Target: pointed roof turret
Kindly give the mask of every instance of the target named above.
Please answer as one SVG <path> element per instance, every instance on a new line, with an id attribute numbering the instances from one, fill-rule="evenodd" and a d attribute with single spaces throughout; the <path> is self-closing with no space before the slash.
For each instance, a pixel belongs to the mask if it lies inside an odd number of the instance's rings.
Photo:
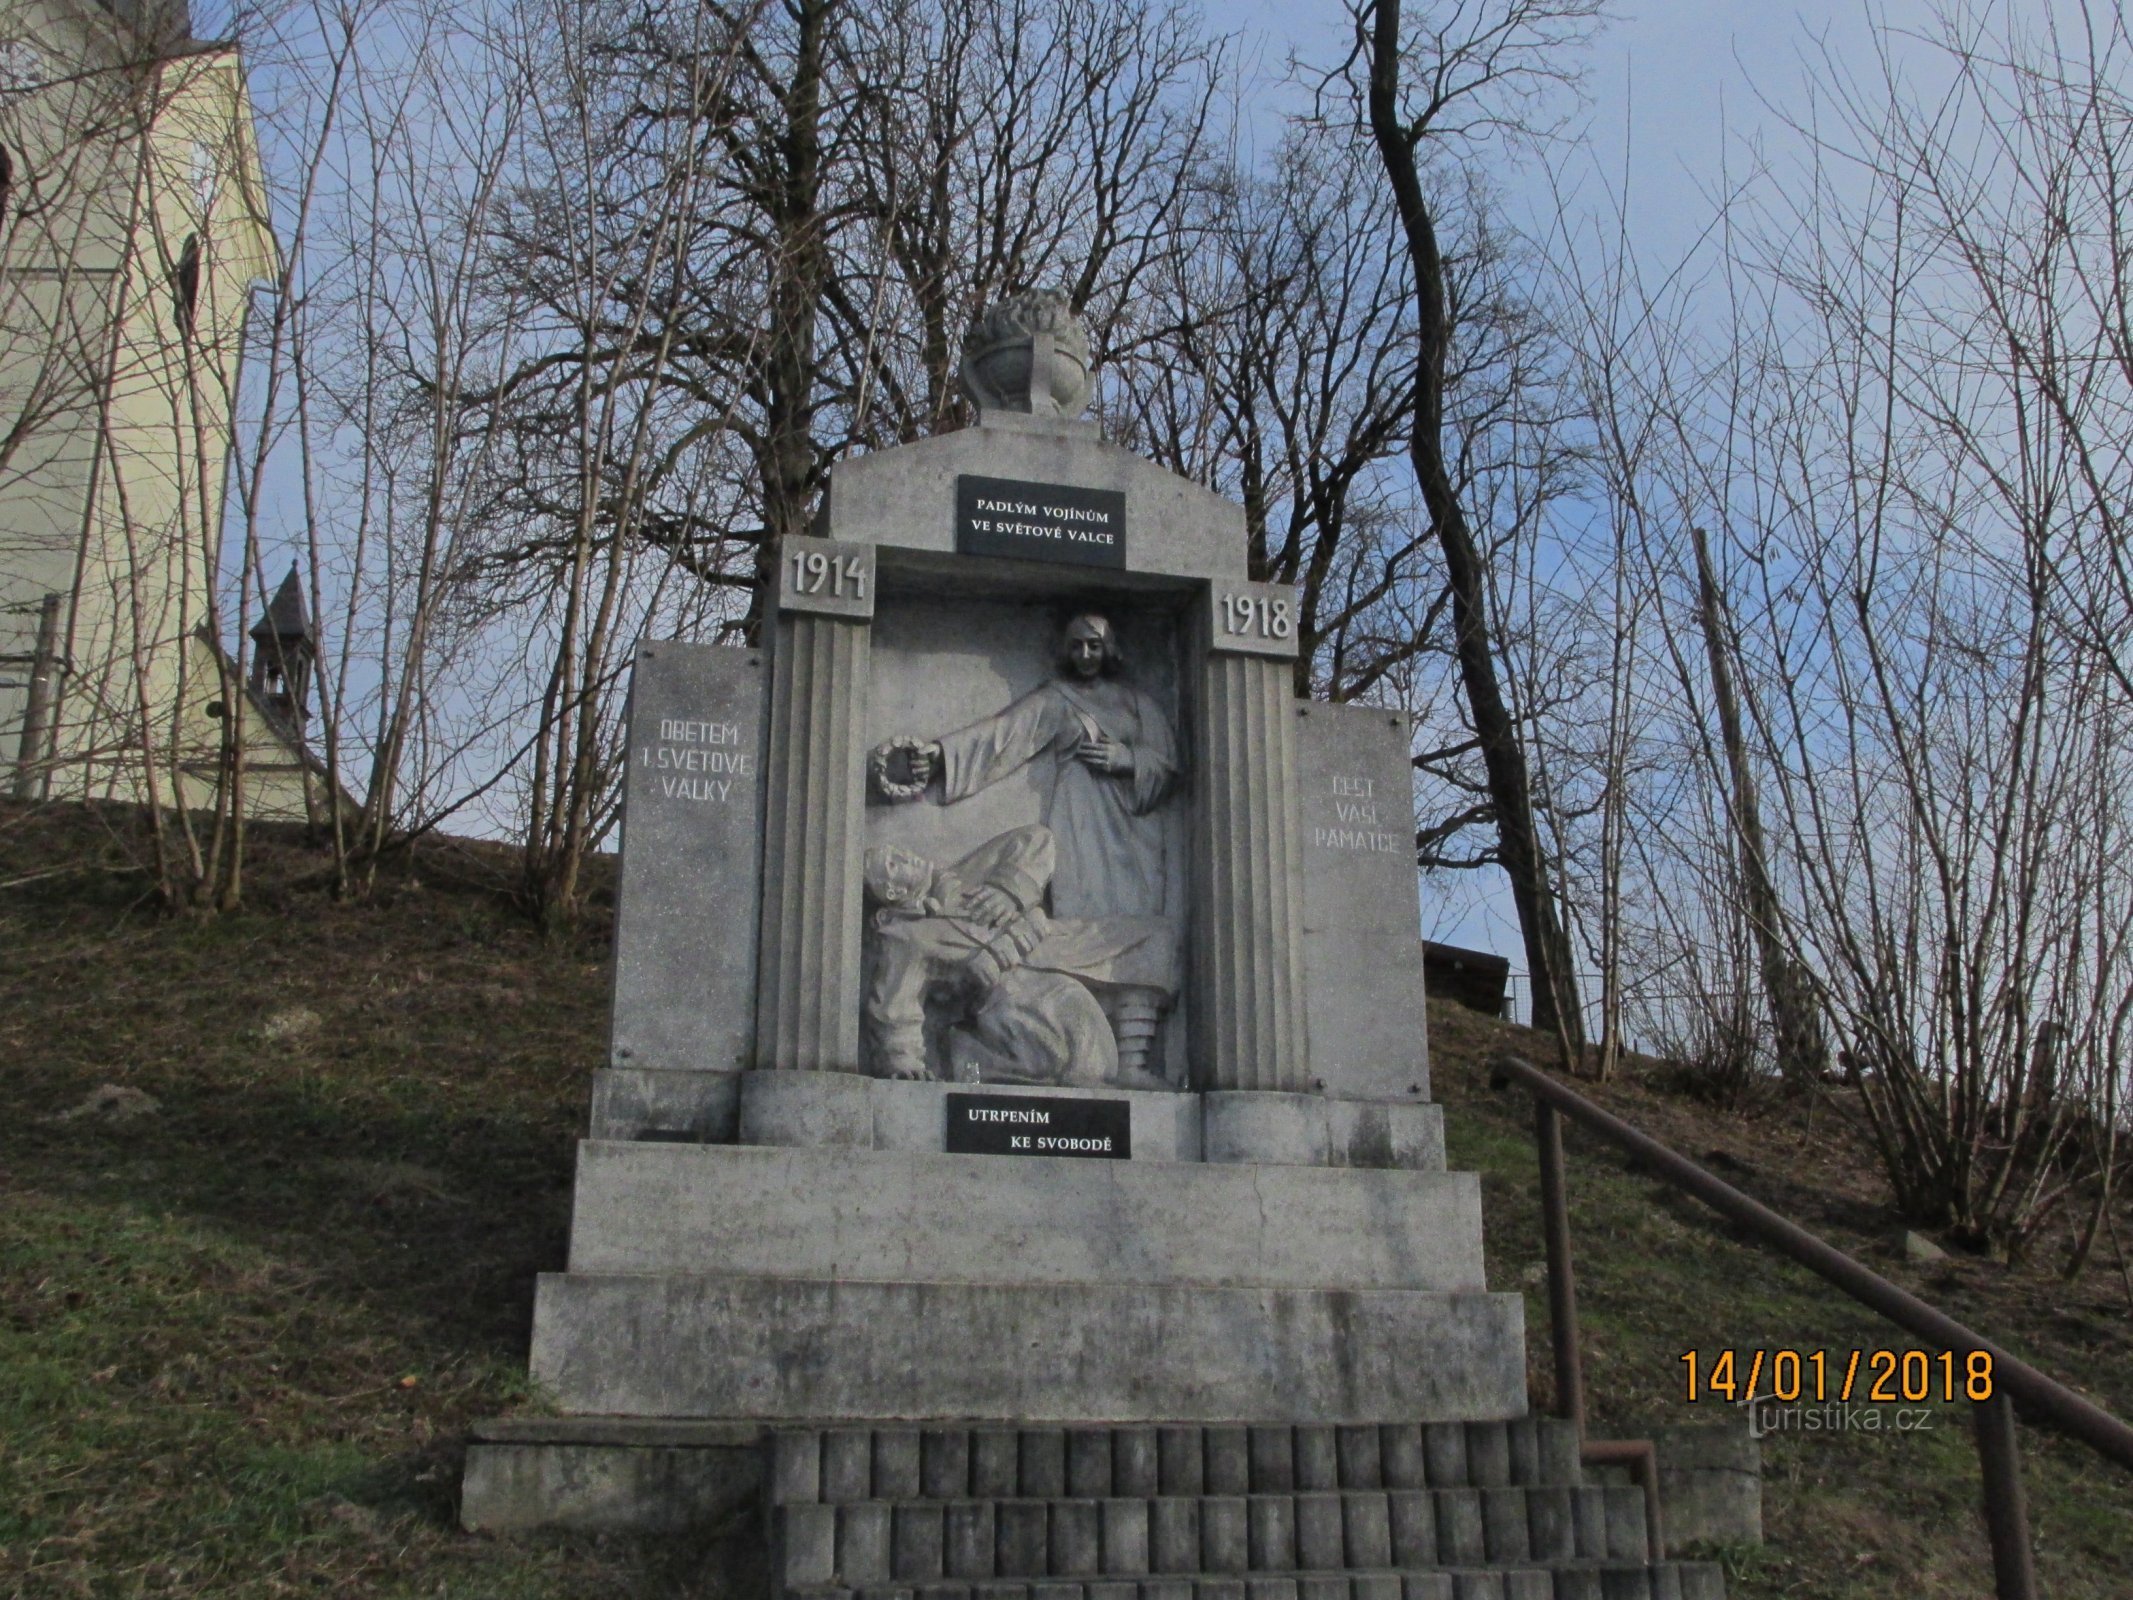
<path id="1" fill-rule="evenodd" d="M 278 642 L 285 649 L 297 643 L 316 649 L 316 632 L 308 615 L 303 587 L 296 562 L 292 561 L 289 571 L 263 615 L 250 631 L 250 638 L 263 649 Z"/>

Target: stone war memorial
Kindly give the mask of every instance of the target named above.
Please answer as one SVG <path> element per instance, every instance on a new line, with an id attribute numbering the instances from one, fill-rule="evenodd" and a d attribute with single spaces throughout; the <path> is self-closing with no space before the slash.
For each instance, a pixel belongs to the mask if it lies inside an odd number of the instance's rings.
<path id="1" fill-rule="evenodd" d="M 1478 1179 L 1445 1170 L 1441 1110 L 1430 1101 L 1406 715 L 1297 698 L 1294 596 L 1247 579 L 1243 509 L 1095 436 L 1085 340 L 1059 300 L 1031 293 L 998 305 L 970 331 L 962 366 L 978 425 L 837 465 L 813 536 L 783 542 L 758 650 L 654 641 L 639 650 L 631 689 L 610 1059 L 593 1077 L 590 1137 L 580 1144 L 567 1268 L 537 1285 L 530 1374 L 555 1413 L 485 1423 L 470 1446 L 461 1515 L 468 1527 L 723 1531 L 741 1588 L 831 1600 L 1441 1600 L 1718 1595 L 1716 1567 L 1654 1560 L 1641 1490 L 1585 1477 L 1572 1424 L 1529 1416 L 1521 1298 L 1485 1289 Z"/>

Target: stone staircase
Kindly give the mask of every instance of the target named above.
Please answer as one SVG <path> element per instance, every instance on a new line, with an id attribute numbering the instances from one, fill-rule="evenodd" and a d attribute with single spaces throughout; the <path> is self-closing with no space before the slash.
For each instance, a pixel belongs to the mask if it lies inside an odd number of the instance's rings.
<path id="1" fill-rule="evenodd" d="M 779 1430 L 772 1438 L 770 1501 L 773 1589 L 778 1600 L 1723 1600 L 1723 1579 L 1715 1563 L 1650 1560 L 1642 1490 L 1586 1481 L 1570 1424 L 1531 1418 L 1513 1421 L 1370 1426 L 889 1426 Z"/>

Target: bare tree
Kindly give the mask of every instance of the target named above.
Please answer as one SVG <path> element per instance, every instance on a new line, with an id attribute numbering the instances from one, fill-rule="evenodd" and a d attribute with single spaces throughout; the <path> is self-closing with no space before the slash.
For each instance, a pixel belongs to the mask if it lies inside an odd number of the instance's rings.
<path id="1" fill-rule="evenodd" d="M 1143 7 L 1112 0 L 957 0 L 925 6 L 897 0 L 870 14 L 860 119 L 836 185 L 851 207 L 826 310 L 835 334 L 831 381 L 849 440 L 876 446 L 915 439 L 971 420 L 956 381 L 960 337 L 990 303 L 1028 286 L 1056 288 L 1087 325 L 1095 364 L 1121 376 L 1170 329 L 1156 289 L 1207 236 L 1204 196 L 1214 182 L 1213 105 L 1227 62 L 1184 4 Z M 1130 426 L 1130 400 L 1117 425 Z"/>
<path id="2" fill-rule="evenodd" d="M 1442 591 L 1428 565 L 1409 482 L 1390 468 L 1404 452 L 1413 407 L 1417 350 L 1405 257 L 1384 225 L 1378 190 L 1360 152 L 1334 130 L 1299 124 L 1284 142 L 1265 177 L 1239 170 L 1206 191 L 1201 250 L 1177 253 L 1162 279 L 1159 332 L 1115 372 L 1116 413 L 1132 408 L 1121 438 L 1244 505 L 1248 568 L 1254 579 L 1296 586 L 1299 605 L 1298 691 L 1343 701 L 1405 687 L 1403 676 L 1435 645 L 1432 600 L 1415 601 L 1416 590 Z"/>
<path id="3" fill-rule="evenodd" d="M 1450 588 L 1455 647 L 1476 740 L 1485 765 L 1500 854 L 1519 918 L 1534 991 L 1534 1025 L 1561 1036 L 1568 1066 L 1583 1055 L 1583 1023 L 1571 950 L 1562 922 L 1534 806 L 1526 752 L 1500 683 L 1489 608 L 1489 574 L 1447 461 L 1445 389 L 1451 330 L 1444 248 L 1416 152 L 1426 139 L 1474 139 L 1528 128 L 1549 94 L 1574 80 L 1567 53 L 1581 41 L 1599 13 L 1598 0 L 1507 0 L 1506 4 L 1456 9 L 1440 22 L 1403 33 L 1401 0 L 1371 0 L 1352 9 L 1369 126 L 1391 189 L 1414 276 L 1421 358 L 1410 456 Z"/>
<path id="4" fill-rule="evenodd" d="M 539 41 L 519 61 L 533 123 L 529 145 L 537 159 L 520 179 L 521 207 L 506 232 L 522 248 L 534 247 L 528 224 L 545 234 L 544 261 L 557 271 L 542 283 L 541 301 L 578 352 L 562 415 L 512 415 L 506 425 L 515 443 L 503 504 L 547 501 L 541 523 L 554 530 L 553 566 L 562 598 L 535 728 L 524 873 L 525 891 L 545 921 L 569 922 L 577 913 L 582 863 L 611 820 L 619 767 L 619 701 L 613 690 L 645 606 L 657 606 L 660 584 L 634 581 L 646 545 L 636 532 L 667 434 L 662 383 L 680 326 L 671 315 L 660 316 L 661 337 L 647 339 L 656 306 L 670 310 L 685 270 L 691 226 L 725 165 L 698 123 L 654 124 L 661 137 L 642 141 L 619 113 L 646 87 L 634 73 L 609 73 L 600 10 L 536 0 L 517 37 Z M 656 87 L 670 102 L 704 107 L 724 99 L 742 54 L 722 28 L 726 52 L 692 48 L 679 54 L 686 78 Z M 773 439 L 771 460 L 784 463 L 789 444 Z M 624 210 L 609 201 L 620 188 L 636 201 Z M 610 346 L 603 338 L 617 311 L 624 317 Z M 618 147 L 609 136 L 618 125 L 628 131 Z M 793 490 L 772 481 L 772 498 Z"/>
<path id="5" fill-rule="evenodd" d="M 1904 1211 L 1978 1246 L 2012 1255 L 2078 1202 L 2076 1268 L 2116 1182 L 2133 888 L 2122 854 L 2126 688 L 2114 657 L 2113 576 L 2127 491 L 2122 369 L 2111 362 L 2116 190 L 2133 122 L 2114 83 L 2127 36 L 2117 9 L 2096 8 L 2071 40 L 1997 13 L 1950 5 L 1932 42 L 1944 80 L 1929 100 L 1914 93 L 1888 33 L 1864 71 L 1827 59 L 1816 74 L 1827 100 L 1796 115 L 1803 170 L 1753 173 L 1725 197 L 1712 237 L 1720 303 L 1699 309 L 1674 277 L 1587 317 L 1581 337 L 1610 496 L 1635 525 L 1653 626 L 1645 678 L 1696 781 L 1639 795 L 1646 875 L 1676 891 L 1661 920 L 1674 951 L 1706 951 L 1698 984 L 1718 1015 L 1753 965 L 1777 1058 L 1805 1078 L 1818 1046 L 1787 1005 L 1840 1029 L 1865 1118 Z"/>
<path id="6" fill-rule="evenodd" d="M 2117 7 L 2092 11 L 2087 36 L 2066 42 L 2014 19 L 1950 5 L 1939 38 L 1953 91 L 1925 102 L 1910 94 L 1887 37 L 1865 83 L 1838 74 L 1831 125 L 1811 146 L 1819 182 L 1804 207 L 1773 206 L 1756 242 L 1759 264 L 1800 313 L 1794 352 L 1813 355 L 1819 393 L 1788 385 L 1797 451 L 1819 447 L 1811 476 L 1772 473 L 1770 497 L 1820 618 L 1819 661 L 1792 660 L 1785 683 L 1820 677 L 1843 716 L 1841 741 L 1791 693 L 1773 714 L 1794 771 L 1825 780 L 1790 797 L 1815 912 L 1806 928 L 1868 1074 L 1865 1103 L 1900 1197 L 1909 1209 L 1996 1250 L 2016 1251 L 2090 1177 L 2075 1157 L 2076 1108 L 2056 1087 L 2069 1078 L 2102 1087 L 2120 1074 L 2129 882 L 2109 844 L 2123 821 L 2095 810 L 2096 781 L 2118 784 L 2124 756 L 2111 729 L 2127 703 L 2090 608 L 2067 605 L 2068 577 L 2123 550 L 2125 438 L 2107 420 L 2124 390 L 2124 369 L 2082 359 L 2101 343 L 2095 269 L 2118 228 L 2107 182 L 2133 146 L 2133 124 L 2111 83 L 2126 33 Z M 2064 404 L 2076 368 L 2093 367 L 2082 406 Z"/>
<path id="7" fill-rule="evenodd" d="M 1751 1087 L 1768 1063 L 1763 1018 L 1773 1019 L 1779 1067 L 1795 1082 L 1818 1078 L 1826 1059 L 1812 981 L 1797 966 L 1763 825 L 1753 753 L 1736 687 L 1740 659 L 1732 593 L 1697 520 L 1726 505 L 1724 428 L 1701 431 L 1749 382 L 1739 361 L 1706 360 L 1695 343 L 1700 309 L 1679 271 L 1658 270 L 1654 286 L 1632 247 L 1629 220 L 1618 200 L 1612 216 L 1580 227 L 1564 221 L 1553 251 L 1555 317 L 1572 349 L 1583 416 L 1591 437 L 1589 491 L 1602 507 L 1613 538 L 1608 565 L 1614 616 L 1609 702 L 1610 754 L 1602 853 L 1601 977 L 1609 1035 L 1602 1048 L 1603 1071 L 1616 1046 L 1614 1019 L 1628 1000 L 1662 1048 L 1700 1066 L 1718 1093 L 1730 1098 Z M 1633 860 L 1623 844 L 1633 830 L 1640 897 L 1624 882 Z M 1656 737 L 1661 744 L 1637 763 L 1630 740 Z M 1630 930 L 1631 898 L 1641 898 L 1646 927 Z M 1634 980 L 1624 974 L 1625 950 L 1646 969 Z M 1760 1003 L 1747 980 L 1751 965 L 1761 971 Z"/>
<path id="8" fill-rule="evenodd" d="M 357 648 L 368 658 L 369 760 L 354 848 L 372 864 L 386 847 L 438 821 L 469 736 L 446 731 L 441 722 L 465 696 L 478 723 L 509 717 L 508 708 L 483 708 L 473 680 L 500 676 L 477 649 L 483 607 L 463 578 L 477 530 L 469 513 L 495 442 L 493 430 L 468 425 L 461 408 L 464 391 L 512 348 L 516 329 L 486 291 L 497 240 L 477 223 L 507 178 L 527 114 L 523 82 L 512 77 L 508 62 L 447 10 L 415 12 L 412 48 L 365 75 L 356 107 L 362 126 L 352 152 L 362 164 L 340 204 L 340 244 L 349 262 L 342 296 L 354 337 L 313 369 L 342 426 L 355 431 L 359 485 L 335 704 L 353 713 L 347 685 Z"/>
<path id="9" fill-rule="evenodd" d="M 455 522 L 467 544 L 450 570 L 476 611 L 540 615 L 549 671 L 534 697 L 518 786 L 532 807 L 528 891 L 545 910 L 567 917 L 575 864 L 613 816 L 620 649 L 683 586 L 697 591 L 691 624 L 750 629 L 764 559 L 778 539 L 809 527 L 829 460 L 860 442 L 905 439 L 955 419 L 952 351 L 968 314 L 1022 281 L 1064 282 L 1092 309 L 1097 339 L 1128 340 L 1136 284 L 1179 246 L 1213 58 L 1201 43 L 1132 7 L 1089 0 L 1030 0 L 1010 15 L 972 3 L 937 15 L 898 5 L 808 2 L 787 7 L 598 8 L 518 33 L 542 42 L 521 73 L 519 148 L 470 222 L 489 237 L 476 298 L 509 333 L 485 381 L 429 386 L 439 441 L 487 440 Z M 986 87 L 1007 79 L 1025 90 L 1010 103 Z"/>

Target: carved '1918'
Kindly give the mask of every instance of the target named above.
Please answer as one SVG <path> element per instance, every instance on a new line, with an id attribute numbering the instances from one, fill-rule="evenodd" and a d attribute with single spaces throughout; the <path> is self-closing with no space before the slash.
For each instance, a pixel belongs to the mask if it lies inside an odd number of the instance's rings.
<path id="1" fill-rule="evenodd" d="M 1230 635 L 1285 640 L 1293 636 L 1294 628 L 1291 602 L 1285 598 L 1265 598 L 1249 595 L 1227 594 L 1221 600 L 1225 633 Z"/>

